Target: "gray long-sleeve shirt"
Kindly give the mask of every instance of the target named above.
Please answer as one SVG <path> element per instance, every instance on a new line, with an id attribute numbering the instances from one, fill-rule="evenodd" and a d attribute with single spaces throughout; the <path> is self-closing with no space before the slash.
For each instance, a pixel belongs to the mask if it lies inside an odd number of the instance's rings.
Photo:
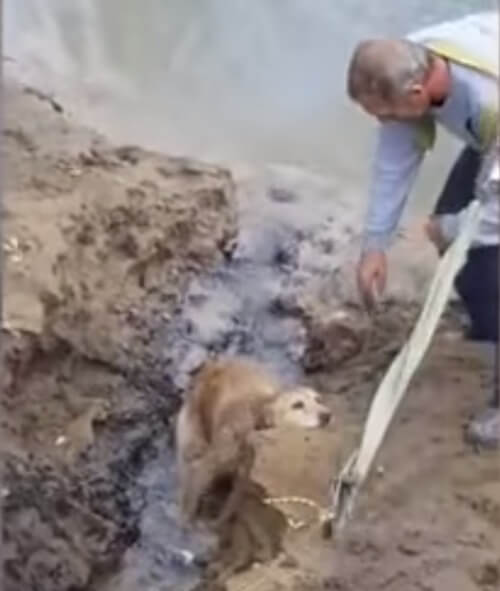
<path id="1" fill-rule="evenodd" d="M 371 182 L 370 200 L 366 220 L 363 250 L 386 250 L 390 244 L 401 218 L 404 208 L 422 162 L 424 154 L 417 141 L 417 130 L 415 124 L 408 122 L 390 122 L 381 124 L 379 131 Z M 498 104 L 496 81 L 473 69 L 452 63 L 450 67 L 451 81 L 451 89 L 447 100 L 441 107 L 431 109 L 436 122 L 473 148 L 480 149 L 479 127 L 480 123 L 480 114 L 483 108 Z M 499 225 L 498 198 L 492 194 L 483 205 L 479 228 L 472 246 L 498 243 Z M 445 216 L 442 221 L 443 231 L 451 238 L 456 233 L 460 216 Z"/>

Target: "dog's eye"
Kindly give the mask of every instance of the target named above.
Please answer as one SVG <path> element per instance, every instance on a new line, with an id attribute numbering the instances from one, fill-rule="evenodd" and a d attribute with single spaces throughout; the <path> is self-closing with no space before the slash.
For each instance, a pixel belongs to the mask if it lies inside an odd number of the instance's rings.
<path id="1" fill-rule="evenodd" d="M 304 405 L 303 401 L 297 401 L 292 405 L 292 409 L 296 410 L 305 408 L 304 407 Z"/>

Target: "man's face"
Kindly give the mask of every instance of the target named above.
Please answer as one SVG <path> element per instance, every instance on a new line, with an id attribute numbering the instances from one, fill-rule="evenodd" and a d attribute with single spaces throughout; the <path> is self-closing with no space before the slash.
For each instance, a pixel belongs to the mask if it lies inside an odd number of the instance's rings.
<path id="1" fill-rule="evenodd" d="M 394 98 L 390 100 L 385 100 L 375 96 L 360 96 L 359 103 L 368 114 L 377 118 L 380 122 L 391 121 L 410 121 L 419 119 L 429 110 L 431 102 L 429 94 L 423 86 L 419 85 L 415 85 L 409 92 L 402 96 Z"/>

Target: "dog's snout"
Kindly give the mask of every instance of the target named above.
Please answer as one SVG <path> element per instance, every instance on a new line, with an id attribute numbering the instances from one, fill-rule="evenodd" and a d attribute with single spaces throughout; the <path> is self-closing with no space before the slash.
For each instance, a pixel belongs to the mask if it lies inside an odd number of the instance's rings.
<path id="1" fill-rule="evenodd" d="M 323 411 L 325 412 L 321 412 L 319 416 L 321 426 L 325 426 L 329 424 L 331 417 L 331 412 L 327 411 Z"/>

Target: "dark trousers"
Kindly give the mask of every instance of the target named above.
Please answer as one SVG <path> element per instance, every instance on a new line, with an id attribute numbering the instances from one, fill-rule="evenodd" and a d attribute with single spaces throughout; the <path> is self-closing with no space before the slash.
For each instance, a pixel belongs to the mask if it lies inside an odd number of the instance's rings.
<path id="1" fill-rule="evenodd" d="M 469 249 L 465 263 L 455 280 L 455 287 L 465 307 L 470 319 L 469 339 L 479 341 L 498 342 L 499 324 L 499 291 L 498 264 L 499 246 L 486 246 Z M 434 214 L 457 213 L 468 205 L 474 198 L 474 183 L 480 167 L 480 156 L 478 152 L 468 147 L 463 150 L 453 167 L 435 207 Z"/>

